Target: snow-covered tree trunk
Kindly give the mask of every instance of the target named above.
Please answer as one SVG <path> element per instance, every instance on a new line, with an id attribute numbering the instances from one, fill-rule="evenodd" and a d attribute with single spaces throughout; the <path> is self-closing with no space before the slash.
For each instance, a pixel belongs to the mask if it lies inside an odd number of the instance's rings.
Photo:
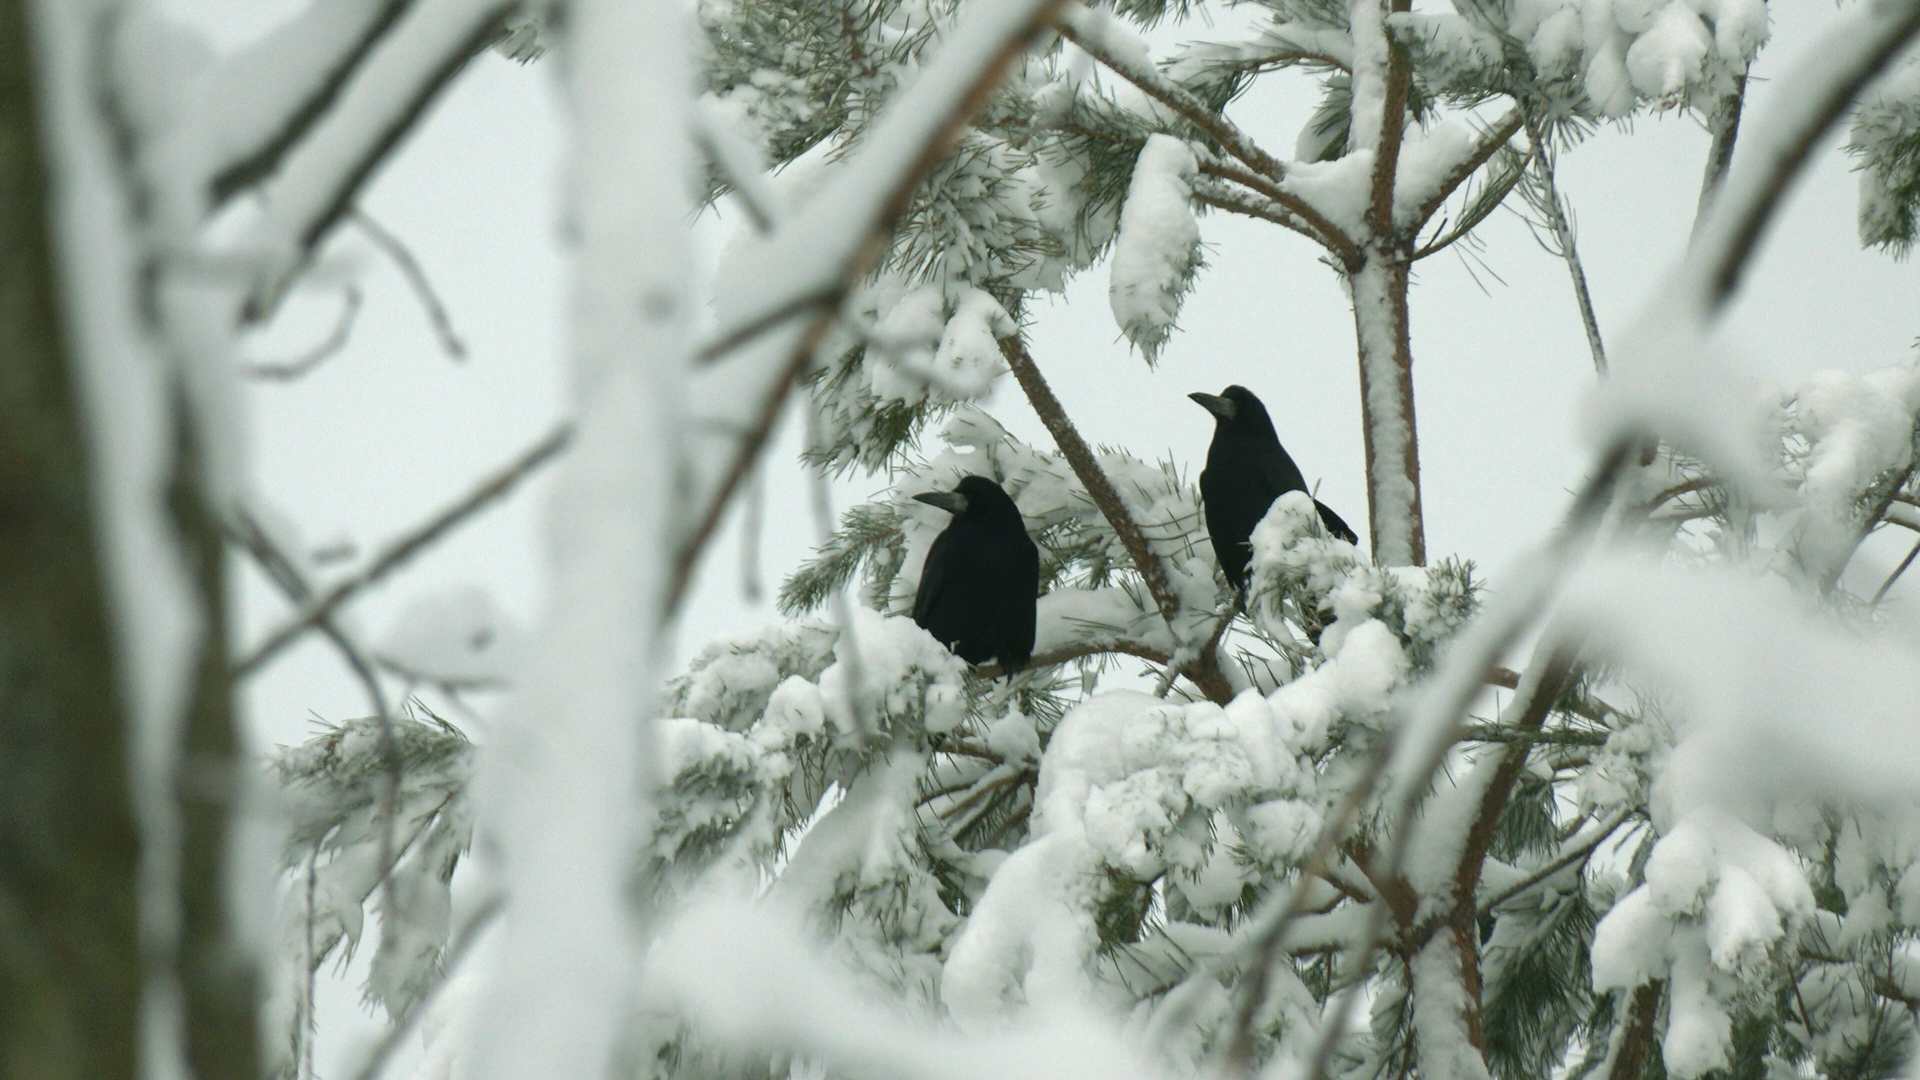
<path id="1" fill-rule="evenodd" d="M 578 235 L 572 290 L 573 399 L 580 416 L 577 440 L 557 482 L 547 531 L 556 583 L 541 647 L 524 674 L 510 726 L 488 754 L 491 824 L 500 842 L 508 898 L 507 933 L 478 1060 L 485 1075 L 502 1078 L 607 1075 L 632 1007 L 643 914 L 634 908 L 635 857 L 653 824 L 649 792 L 656 779 L 653 726 L 687 474 L 681 429 L 694 307 L 687 222 L 691 207 L 691 88 L 685 8 L 671 1 L 586 0 L 569 6 L 562 56 L 573 108 L 573 171 L 568 211 Z"/>
<path id="2" fill-rule="evenodd" d="M 1363 414 L 1371 548 L 1376 564 L 1391 566 L 1425 564 L 1414 403 L 1408 297 L 1412 243 L 1402 239 L 1395 212 L 1399 160 L 1406 128 L 1411 69 L 1405 51 L 1391 40 L 1385 24 L 1389 14 L 1410 11 L 1410 0 L 1354 0 L 1350 22 L 1353 39 L 1352 103 L 1349 152 L 1372 151 L 1373 159 L 1359 265 L 1350 269 Z"/>
<path id="3" fill-rule="evenodd" d="M 134 1076 L 138 1070 L 141 971 L 136 900 L 140 849 L 128 778 L 129 717 L 116 657 L 81 399 L 59 300 L 47 186 L 50 178 L 25 0 L 0 1 L 0 639 L 0 878 L 0 1075 L 12 1080 L 51 1076 Z"/>

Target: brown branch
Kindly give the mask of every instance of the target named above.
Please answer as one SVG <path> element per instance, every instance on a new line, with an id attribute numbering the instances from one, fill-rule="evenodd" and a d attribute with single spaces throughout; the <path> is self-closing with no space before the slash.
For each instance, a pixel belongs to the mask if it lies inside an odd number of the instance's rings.
<path id="1" fill-rule="evenodd" d="M 1525 122 L 1520 107 L 1514 106 L 1504 117 L 1483 133 L 1472 154 L 1457 164 L 1442 181 L 1438 189 L 1416 212 L 1415 218 L 1410 227 L 1416 231 L 1437 212 L 1446 199 L 1484 165 L 1519 132 Z"/>
<path id="2" fill-rule="evenodd" d="M 1172 110 L 1204 133 L 1225 151 L 1259 173 L 1276 182 L 1285 176 L 1285 167 L 1224 116 L 1212 110 L 1196 96 L 1155 70 L 1138 68 L 1106 49 L 1076 23 L 1086 19 L 1107 17 L 1082 8 L 1061 18 L 1056 25 L 1060 34 L 1124 79 Z"/>
<path id="3" fill-rule="evenodd" d="M 1304 199 L 1283 189 L 1276 183 L 1260 175 L 1209 155 L 1198 162 L 1198 169 L 1203 174 L 1234 182 L 1257 192 L 1299 218 L 1308 228 L 1304 229 L 1284 221 L 1280 223 L 1301 232 L 1320 243 L 1350 268 L 1357 267 L 1360 256 L 1357 246 L 1342 230 Z"/>
<path id="4" fill-rule="evenodd" d="M 1640 1080 L 1644 1076 L 1647 1055 L 1654 1043 L 1654 1028 L 1665 983 L 1661 980 L 1655 980 L 1635 989 L 1627 1011 L 1627 1027 L 1622 1036 L 1608 1075 L 1608 1080 Z"/>
<path id="5" fill-rule="evenodd" d="M 387 548 L 356 575 L 330 589 L 289 622 L 271 634 L 244 659 L 233 666 L 232 677 L 237 680 L 247 677 L 298 637 L 329 619 L 343 604 L 402 565 L 457 526 L 512 491 L 520 482 L 567 447 L 574 433 L 571 423 L 563 423 L 545 438 L 473 490 L 469 494 Z"/>
<path id="6" fill-rule="evenodd" d="M 1078 644 L 1035 654 L 1030 658 L 1026 670 L 1034 670 L 1093 656 L 1115 654 L 1131 656 L 1164 665 L 1173 659 L 1170 653 L 1131 639 L 1121 638 L 1107 638 Z M 999 678 L 1004 674 L 999 664 L 995 662 L 974 667 L 973 673 L 984 681 Z"/>
<path id="7" fill-rule="evenodd" d="M 215 172 L 208 186 L 210 206 L 217 209 L 236 194 L 272 174 L 288 151 L 303 138 L 330 108 L 366 58 L 415 0 L 388 0 L 354 40 L 275 132 L 261 145 Z M 245 62 L 251 55 L 242 53 L 228 63 Z"/>
<path id="8" fill-rule="evenodd" d="M 1878 588 L 1869 603 L 1876 606 L 1915 560 L 1916 556 L 1920 556 L 1920 540 L 1915 545 Z"/>
<path id="9" fill-rule="evenodd" d="M 1736 77 L 1733 91 L 1715 103 L 1708 124 L 1712 137 L 1696 211 L 1695 228 L 1703 221 L 1714 196 L 1724 182 L 1731 165 L 1743 110 L 1747 73 L 1743 71 Z"/>
<path id="10" fill-rule="evenodd" d="M 1398 158 L 1402 147 L 1411 79 L 1411 65 L 1405 49 L 1394 41 L 1382 18 L 1381 32 L 1387 55 L 1384 101 L 1382 105 L 1381 126 L 1376 144 L 1370 203 L 1366 213 L 1366 221 L 1375 242 L 1388 241 L 1397 235 L 1393 214 Z M 1410 10 L 1410 0 L 1387 0 L 1392 13 L 1403 13 Z M 1365 47 L 1357 41 L 1355 47 Z"/>
<path id="11" fill-rule="evenodd" d="M 1168 581 L 1164 564 L 1155 556 L 1126 505 L 1044 379 L 1018 334 L 1001 342 L 1002 352 L 1036 413 L 1052 435 L 1060 452 L 1128 553 L 1176 641 L 1182 608 L 1181 600 Z M 1231 685 L 1219 670 L 1216 657 L 1210 651 L 1190 661 L 1182 671 L 1208 699 L 1224 705 L 1235 696 Z"/>

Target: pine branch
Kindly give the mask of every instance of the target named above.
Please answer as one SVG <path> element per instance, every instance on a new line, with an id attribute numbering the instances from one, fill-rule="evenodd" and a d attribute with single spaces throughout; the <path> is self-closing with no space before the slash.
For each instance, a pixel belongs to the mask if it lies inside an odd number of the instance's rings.
<path id="1" fill-rule="evenodd" d="M 1176 642 L 1182 609 L 1181 598 L 1172 589 L 1161 561 L 1155 556 L 1126 505 L 1042 376 L 1019 335 L 1002 340 L 1002 351 L 1033 408 L 1055 440 L 1059 450 L 1128 553 Z M 1219 668 L 1216 650 L 1210 650 L 1182 670 L 1208 699 L 1223 705 L 1232 700 L 1235 691 Z"/>
<path id="2" fill-rule="evenodd" d="M 1025 3 L 985 4 L 953 33 L 916 81 L 893 101 L 843 170 L 771 243 L 763 269 L 770 273 L 783 267 L 779 260 L 802 248 L 805 262 L 831 271 L 825 281 L 816 275 L 764 290 L 769 299 L 716 330 L 714 341 L 725 341 L 787 309 L 816 307 L 810 324 L 767 356 L 742 358 L 715 368 L 710 394 L 724 417 L 739 424 L 740 434 L 729 452 L 709 455 L 722 461 L 719 468 L 696 479 L 694 523 L 677 553 L 663 611 L 676 612 L 690 583 L 697 559 L 716 531 L 730 499 L 764 447 L 792 389 L 833 322 L 833 308 L 818 309 L 822 296 L 839 297 L 883 257 L 886 236 L 954 139 L 998 87 L 1007 68 L 1050 23 L 1063 0 L 1029 0 Z"/>
<path id="3" fill-rule="evenodd" d="M 1573 224 L 1558 190 L 1555 172 L 1554 152 L 1540 124 L 1531 116 L 1528 120 L 1529 137 L 1533 144 L 1533 164 L 1539 179 L 1537 185 L 1523 184 L 1523 195 L 1545 219 L 1555 243 L 1548 249 L 1561 257 L 1568 266 L 1576 301 L 1597 373 L 1604 375 L 1607 370 L 1606 353 L 1583 266 L 1579 256 Z"/>
<path id="4" fill-rule="evenodd" d="M 1520 881 L 1479 902 L 1475 918 L 1483 918 L 1493 913 L 1495 909 L 1558 873 L 1566 867 L 1585 860 L 1603 842 L 1638 811 L 1636 807 L 1618 811 L 1610 820 L 1595 829 L 1589 836 L 1568 848 L 1557 858 L 1528 875 Z"/>
<path id="5" fill-rule="evenodd" d="M 1641 1080 L 1645 1073 L 1647 1057 L 1655 1042 L 1655 1027 L 1660 1002 L 1665 986 L 1664 980 L 1655 980 L 1634 989 L 1627 1011 L 1627 1028 L 1622 1034 L 1608 1073 L 1608 1080 Z"/>
<path id="6" fill-rule="evenodd" d="M 1416 231 L 1437 212 L 1446 199 L 1484 165 L 1522 129 L 1524 118 L 1521 109 L 1516 105 L 1503 117 L 1482 134 L 1473 152 L 1455 166 L 1442 181 L 1435 193 L 1418 209 L 1410 227 Z"/>
<path id="7" fill-rule="evenodd" d="M 1285 175 L 1285 167 L 1224 116 L 1212 110 L 1197 97 L 1156 70 L 1140 67 L 1105 47 L 1102 19 L 1109 18 L 1076 3 L 1061 16 L 1056 25 L 1061 35 L 1140 90 L 1169 108 L 1202 131 L 1225 151 L 1268 179 L 1278 183 Z"/>
<path id="8" fill-rule="evenodd" d="M 1209 185 L 1209 195 L 1232 201 L 1232 205 L 1215 203 L 1223 208 L 1275 221 L 1318 242 L 1349 268 L 1357 266 L 1360 255 L 1353 241 L 1311 204 L 1258 175 L 1208 154 L 1199 156 L 1198 169 L 1203 174 L 1234 182 L 1257 192 L 1271 202 L 1278 210 L 1261 212 L 1241 207 L 1257 208 L 1262 206 L 1243 193 L 1221 185 Z M 1194 186 L 1196 197 L 1208 202 L 1199 185 Z M 1292 215 L 1293 221 L 1269 214 Z"/>

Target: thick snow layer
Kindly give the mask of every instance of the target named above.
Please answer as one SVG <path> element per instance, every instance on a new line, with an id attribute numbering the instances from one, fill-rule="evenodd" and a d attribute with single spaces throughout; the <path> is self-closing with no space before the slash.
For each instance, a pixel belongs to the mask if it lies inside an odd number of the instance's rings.
<path id="1" fill-rule="evenodd" d="M 1201 261 L 1199 230 L 1192 211 L 1190 185 L 1197 167 L 1192 150 L 1182 141 L 1166 135 L 1150 135 L 1137 160 L 1120 217 L 1120 226 L 1111 262 L 1110 305 L 1119 328 L 1152 362 L 1171 332 L 1182 300 Z"/>
<path id="2" fill-rule="evenodd" d="M 1365 215 L 1370 201 L 1374 154 L 1371 149 L 1360 149 L 1328 162 L 1297 162 L 1290 165 L 1281 186 L 1284 190 L 1301 198 L 1350 238 L 1365 235 Z"/>
<path id="3" fill-rule="evenodd" d="M 1435 932 L 1412 962 L 1413 1022 L 1421 1076 L 1446 1077 L 1452 1080 L 1484 1080 L 1489 1076 L 1482 1052 L 1470 1041 L 1465 1012 L 1472 1005 L 1462 978 L 1462 960 L 1456 940 L 1448 931 Z"/>
<path id="4" fill-rule="evenodd" d="M 1786 430 L 1804 437 L 1810 446 L 1801 466 L 1800 498 L 1804 509 L 1797 553 L 1802 564 L 1821 581 L 1836 573 L 1853 549 L 1860 525 L 1855 506 L 1866 488 L 1884 471 L 1905 467 L 1910 461 L 1915 412 L 1920 409 L 1920 369 L 1900 364 L 1857 375 L 1835 371 L 1818 372 L 1806 378 L 1794 396 Z"/>
<path id="5" fill-rule="evenodd" d="M 1477 141 L 1473 133 L 1463 125 L 1447 119 L 1427 129 L 1408 132 L 1398 156 L 1394 197 L 1395 220 L 1404 228 L 1417 224 L 1418 211 L 1434 198 L 1454 172 L 1471 157 Z"/>

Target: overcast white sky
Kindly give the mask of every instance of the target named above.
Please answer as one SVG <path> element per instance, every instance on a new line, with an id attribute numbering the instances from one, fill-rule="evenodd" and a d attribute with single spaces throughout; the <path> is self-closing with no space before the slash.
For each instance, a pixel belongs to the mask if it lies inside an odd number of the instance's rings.
<path id="1" fill-rule="evenodd" d="M 347 538 L 369 551 L 456 496 L 551 428 L 563 403 L 565 263 L 556 239 L 557 196 L 566 132 L 549 65 L 520 66 L 489 53 L 470 68 L 376 181 L 363 205 L 416 252 L 472 350 L 464 364 L 442 355 L 424 315 L 396 271 L 351 234 L 333 248 L 368 296 L 349 348 L 299 384 L 256 386 L 247 394 L 256 490 L 316 546 Z M 1285 442 L 1324 500 L 1359 527 L 1366 516 L 1352 320 L 1335 278 L 1307 242 L 1272 225 L 1213 214 L 1200 222 L 1210 262 L 1156 371 L 1119 342 L 1107 306 L 1104 266 L 1034 307 L 1033 352 L 1085 437 L 1154 459 L 1169 454 L 1193 475 L 1203 460 L 1212 420 L 1183 395 L 1243 382 L 1265 398 Z M 1555 519 L 1583 465 L 1579 410 L 1594 377 L 1562 264 L 1539 249 L 1515 216 L 1499 214 L 1482 229 L 1484 269 L 1447 253 L 1419 265 L 1412 310 L 1428 553 L 1472 557 L 1493 574 Z M 1727 322 L 1726 338 L 1757 374 L 1789 388 L 1821 367 L 1857 371 L 1910 359 L 1920 323 L 1920 280 L 1913 266 L 1856 248 L 1854 180 L 1847 159 L 1830 145 L 1794 192 Z M 1606 131 L 1562 159 L 1562 183 L 1577 209 L 1581 245 L 1602 327 L 1620 331 L 1686 245 L 1707 141 L 1695 120 L 1676 114 Z M 447 588 L 479 583 L 525 625 L 536 621 L 543 588 L 537 483 L 444 543 L 352 609 L 351 623 L 375 640 L 409 599 Z M 362 692 L 320 642 L 289 650 L 246 688 L 251 721 L 263 746 L 306 738 L 314 717 L 332 721 L 369 712 Z M 737 520 L 705 558 L 678 635 L 682 659 L 715 636 L 777 620 L 769 601 L 742 597 Z M 791 429 L 769 460 L 761 571 L 771 593 L 816 537 Z M 1835 16 L 1831 0 L 1773 2 L 1774 35 L 1750 83 L 1750 116 L 1766 113 L 1771 83 Z M 1285 157 L 1314 102 L 1305 79 L 1272 77 L 1230 110 L 1237 121 Z M 300 5 L 299 0 L 170 0 L 225 44 L 241 43 Z M 253 351 L 263 358 L 291 354 L 323 334 L 340 300 L 333 286 L 310 288 Z M 1009 379 L 987 405 L 1018 437 L 1052 445 Z M 245 588 L 244 640 L 254 640 L 287 610 L 257 579 Z M 837 484 L 837 508 L 886 484 L 883 477 Z M 350 995 L 335 994 L 322 1025 L 351 1013 Z M 1873 554 L 1886 566 L 1900 553 L 1891 539 Z M 710 220 L 701 230 L 710 249 L 720 236 Z"/>

